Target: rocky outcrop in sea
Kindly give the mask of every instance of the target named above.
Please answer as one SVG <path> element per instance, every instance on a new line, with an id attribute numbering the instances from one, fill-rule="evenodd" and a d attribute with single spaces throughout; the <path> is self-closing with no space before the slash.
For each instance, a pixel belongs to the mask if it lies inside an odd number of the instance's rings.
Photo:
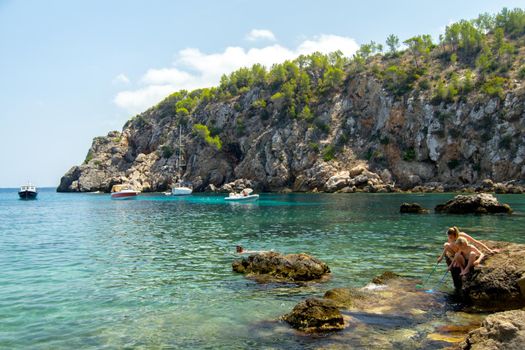
<path id="1" fill-rule="evenodd" d="M 468 195 L 458 195 L 444 204 L 437 205 L 434 210 L 439 213 L 458 214 L 467 214 L 471 213 L 480 214 L 489 214 L 504 213 L 508 214 L 512 213 L 511 207 L 507 204 L 501 204 L 492 194 L 480 193 L 482 194 Z"/>
<path id="2" fill-rule="evenodd" d="M 327 278 L 330 273 L 330 269 L 325 263 L 314 257 L 304 254 L 291 254 L 285 255 L 275 252 L 262 252 L 260 253 L 255 253 L 237 260 L 232 263 L 232 268 L 234 272 L 242 273 L 261 282 L 297 282 L 318 281 Z"/>

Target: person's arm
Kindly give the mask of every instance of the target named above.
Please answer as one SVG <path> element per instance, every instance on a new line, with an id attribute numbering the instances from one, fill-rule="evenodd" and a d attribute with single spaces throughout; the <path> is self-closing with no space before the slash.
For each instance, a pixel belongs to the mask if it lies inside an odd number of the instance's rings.
<path id="1" fill-rule="evenodd" d="M 474 243 L 474 244 L 479 246 L 486 250 L 490 253 L 493 253 L 493 250 L 491 249 L 483 243 L 475 239 L 469 235 L 463 232 L 461 232 L 460 235 L 464 237 L 470 242 Z"/>
<path id="2" fill-rule="evenodd" d="M 474 261 L 473 265 L 475 266 L 479 264 L 484 257 L 484 253 L 479 250 L 475 247 L 472 247 L 474 251 L 478 254 L 478 258 Z"/>
<path id="3" fill-rule="evenodd" d="M 444 257 L 446 253 L 446 248 L 444 248 L 441 255 L 438 257 L 437 261 L 438 265 L 442 260 Z"/>

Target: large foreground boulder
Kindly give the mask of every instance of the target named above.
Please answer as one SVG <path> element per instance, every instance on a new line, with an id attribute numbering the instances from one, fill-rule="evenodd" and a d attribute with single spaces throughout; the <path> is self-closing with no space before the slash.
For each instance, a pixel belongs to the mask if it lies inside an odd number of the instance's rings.
<path id="1" fill-rule="evenodd" d="M 283 316 L 282 319 L 289 323 L 293 328 L 307 332 L 315 332 L 336 331 L 344 328 L 344 319 L 336 304 L 329 299 L 309 298 L 296 305 L 290 313 Z"/>
<path id="2" fill-rule="evenodd" d="M 474 213 L 478 214 L 493 213 L 511 213 L 512 211 L 511 207 L 507 204 L 501 204 L 493 195 L 485 193 L 479 193 L 481 194 L 469 195 L 459 195 L 444 204 L 437 205 L 434 211 L 439 212 L 453 214 L 463 214 Z"/>
<path id="3" fill-rule="evenodd" d="M 490 350 L 494 349 L 517 350 L 525 349 L 525 310 L 513 310 L 489 315 L 483 322 L 480 328 L 470 332 L 464 341 L 459 344 L 458 349 L 471 350 Z"/>
<path id="4" fill-rule="evenodd" d="M 483 260 L 481 265 L 474 268 L 466 277 L 462 282 L 461 293 L 466 302 L 481 310 L 501 311 L 519 308 L 525 306 L 525 245 L 512 243 L 487 241 L 485 242 L 489 247 L 499 249 L 498 253 L 489 256 Z"/>
<path id="5" fill-rule="evenodd" d="M 264 280 L 270 282 L 276 281 L 293 282 L 301 282 L 319 280 L 327 277 L 330 272 L 329 267 L 325 263 L 314 257 L 302 253 L 285 255 L 275 252 L 263 252 L 250 255 L 239 260 L 234 261 L 232 264 L 233 271 L 246 274 L 255 277 L 259 280 Z"/>

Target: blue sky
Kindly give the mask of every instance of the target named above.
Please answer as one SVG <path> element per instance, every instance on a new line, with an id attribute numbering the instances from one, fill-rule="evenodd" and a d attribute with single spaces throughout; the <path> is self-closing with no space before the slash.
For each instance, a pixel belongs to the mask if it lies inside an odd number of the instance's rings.
<path id="1" fill-rule="evenodd" d="M 338 47 L 349 55 L 361 44 L 374 40 L 383 43 L 388 34 L 395 33 L 402 40 L 417 34 L 431 34 L 436 38 L 447 24 L 462 19 L 471 19 L 484 12 L 495 13 L 505 6 L 511 8 L 523 6 L 523 1 L 448 1 L 286 1 L 171 1 L 114 1 L 0 0 L 0 187 L 16 187 L 29 180 L 40 186 L 57 186 L 62 175 L 72 166 L 82 163 L 94 137 L 107 134 L 109 130 L 120 130 L 125 121 L 177 89 L 215 85 L 221 75 L 239 67 L 257 62 L 268 64 L 314 50 L 327 51 Z"/>

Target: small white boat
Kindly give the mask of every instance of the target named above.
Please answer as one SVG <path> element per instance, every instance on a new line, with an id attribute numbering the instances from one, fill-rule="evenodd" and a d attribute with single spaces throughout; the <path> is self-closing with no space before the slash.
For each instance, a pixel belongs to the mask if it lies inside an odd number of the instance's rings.
<path id="1" fill-rule="evenodd" d="M 171 195 L 176 196 L 181 196 L 188 195 L 192 194 L 192 188 L 190 184 L 187 184 L 179 181 L 173 186 L 171 191 Z"/>
<path id="2" fill-rule="evenodd" d="M 30 183 L 26 184 L 28 185 L 21 186 L 21 187 L 18 193 L 21 200 L 22 199 L 36 199 L 38 193 L 36 187 Z"/>
<path id="3" fill-rule="evenodd" d="M 121 200 L 126 199 L 133 199 L 137 197 L 137 196 L 140 192 L 133 189 L 132 189 L 130 185 L 124 184 L 118 184 L 120 185 L 115 185 L 112 187 L 111 194 L 111 199 L 117 199 Z"/>
<path id="4" fill-rule="evenodd" d="M 224 198 L 227 201 L 249 201 L 258 200 L 259 196 L 258 194 L 252 194 L 253 190 L 249 188 L 247 188 L 238 193 L 229 193 L 229 196 Z"/>

